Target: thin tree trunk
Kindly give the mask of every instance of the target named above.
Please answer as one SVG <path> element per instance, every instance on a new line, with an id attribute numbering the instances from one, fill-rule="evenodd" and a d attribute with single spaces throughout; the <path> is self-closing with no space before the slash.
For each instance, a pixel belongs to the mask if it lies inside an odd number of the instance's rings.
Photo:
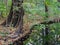
<path id="1" fill-rule="evenodd" d="M 43 37 L 44 35 L 43 42 L 44 44 L 42 45 L 49 45 L 49 43 L 47 39 L 48 38 L 49 30 L 48 26 L 47 25 L 49 24 L 44 24 L 45 26 L 44 32 Z M 45 12 L 48 13 L 48 8 L 46 4 L 45 5 Z M 48 15 L 45 17 L 48 18 Z"/>

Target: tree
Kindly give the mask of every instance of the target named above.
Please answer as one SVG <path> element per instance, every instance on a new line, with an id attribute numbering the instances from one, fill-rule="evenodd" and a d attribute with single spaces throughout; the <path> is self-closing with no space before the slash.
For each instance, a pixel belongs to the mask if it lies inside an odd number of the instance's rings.
<path id="1" fill-rule="evenodd" d="M 16 32 L 13 34 L 13 36 L 10 35 L 10 36 L 7 37 L 14 38 L 15 39 L 15 38 L 18 38 L 17 41 L 16 40 L 13 42 L 13 45 L 23 45 L 23 41 L 28 38 L 28 34 L 27 37 L 26 37 L 25 32 L 23 31 L 23 16 L 24 16 L 24 9 L 23 9 L 23 6 L 22 6 L 23 0 L 12 0 L 11 9 L 10 9 L 10 12 L 7 18 L 1 25 L 5 26 L 5 27 L 13 26 L 13 27 L 17 28 Z M 22 35 L 22 37 L 19 37 L 20 34 Z M 15 36 L 15 34 L 18 36 Z M 28 31 L 27 33 L 29 33 Z M 18 37 L 19 37 L 19 38 Z M 26 38 L 25 37 L 26 37 Z"/>
<path id="2" fill-rule="evenodd" d="M 6 20 L 1 24 L 5 26 L 7 26 L 5 25 L 10 26 L 10 24 L 13 24 L 13 27 L 20 25 L 19 24 L 20 19 L 21 21 L 21 16 L 23 19 L 24 11 L 22 6 L 21 6 L 23 2 L 24 1 L 21 1 L 17 0 L 19 1 L 12 0 L 12 3 L 9 15 L 8 16 L 7 20 Z M 18 10 L 17 10 L 13 8 L 18 8 Z"/>

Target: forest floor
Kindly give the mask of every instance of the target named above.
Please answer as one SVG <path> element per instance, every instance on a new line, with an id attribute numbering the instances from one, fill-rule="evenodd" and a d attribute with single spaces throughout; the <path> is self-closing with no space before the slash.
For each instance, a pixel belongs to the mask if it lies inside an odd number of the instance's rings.
<path id="1" fill-rule="evenodd" d="M 4 42 L 4 40 L 6 37 L 8 35 L 14 32 L 15 29 L 16 31 L 16 28 L 11 27 L 7 27 L 0 25 L 0 45 L 2 45 L 6 43 L 7 42 Z M 0 18 L 0 24 L 4 22 L 6 19 L 7 18 Z M 6 44 L 6 45 L 7 45 L 8 44 Z"/>
<path id="2" fill-rule="evenodd" d="M 5 27 L 1 25 L 0 26 L 0 39 L 3 39 L 7 37 L 5 36 L 12 34 L 16 29 L 17 28 L 9 27 Z M 29 34 L 29 23 L 25 23 L 23 27 L 25 28 L 23 29 L 24 31 L 25 36 L 28 32 Z M 0 18 L 0 24 L 6 20 L 6 18 Z M 1 44 L 7 43 L 3 40 L 0 40 L 0 44 L 3 45 Z M 8 41 L 10 41 L 9 39 Z M 27 30 L 28 30 L 28 31 L 27 32 Z"/>
<path id="3" fill-rule="evenodd" d="M 42 22 L 42 18 L 40 19 L 36 19 L 38 20 L 33 19 L 33 20 L 28 18 L 28 16 L 24 16 L 24 21 L 23 25 L 25 26 L 23 26 L 24 34 L 25 34 L 29 33 L 30 27 L 35 24 L 40 23 L 41 20 Z M 0 25 L 0 38 L 3 38 L 1 37 L 2 35 L 4 39 L 4 35 L 5 37 L 7 32 L 9 33 L 12 32 L 10 33 L 15 32 L 13 31 L 17 28 L 9 27 L 4 27 Z M 0 18 L 0 24 L 6 20 L 6 18 Z M 39 18 L 40 18 L 40 17 L 39 16 Z M 2 34 L 1 35 L 1 33 L 2 33 Z M 4 33 L 4 34 L 3 35 L 3 33 Z"/>
<path id="4" fill-rule="evenodd" d="M 0 18 L 0 24 L 6 19 L 4 18 Z"/>

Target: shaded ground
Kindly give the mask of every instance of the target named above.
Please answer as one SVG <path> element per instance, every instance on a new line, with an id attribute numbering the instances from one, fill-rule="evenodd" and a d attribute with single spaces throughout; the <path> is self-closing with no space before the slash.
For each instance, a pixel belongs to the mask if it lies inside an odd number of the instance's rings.
<path id="1" fill-rule="evenodd" d="M 11 36 L 11 37 L 15 34 L 13 34 L 17 29 L 18 28 L 10 27 L 5 27 L 1 25 L 0 25 L 0 45 L 4 45 L 3 44 L 7 45 L 9 43 L 13 42 L 13 41 L 18 39 L 19 38 L 23 37 L 29 33 L 30 32 L 29 29 L 29 25 L 27 24 L 30 24 L 25 22 L 23 28 L 23 34 L 20 34 L 20 36 L 18 38 L 14 39 L 7 38 L 7 36 Z M 4 22 L 5 19 L 1 18 L 0 23 L 1 24 L 3 22 Z M 7 39 L 7 42 L 4 40 Z"/>
<path id="2" fill-rule="evenodd" d="M 27 35 L 30 31 L 31 26 L 32 28 L 32 25 L 39 23 L 41 23 L 39 22 L 43 20 L 43 19 L 37 15 L 34 15 L 39 19 L 34 19 L 36 18 L 32 19 L 34 18 L 29 18 L 29 15 L 25 15 L 24 17 L 24 21 L 23 26 L 24 24 L 23 29 L 23 34 L 21 34 L 19 35 L 21 36 L 17 38 L 21 38 L 21 37 Z M 6 41 L 3 40 L 5 39 L 7 35 L 11 36 L 13 36 L 13 34 L 12 33 L 16 31 L 17 28 L 9 27 L 5 27 L 0 25 L 0 35 L 0 39 L 4 39 L 2 40 L 0 40 L 0 43 L 1 41 L 3 45 L 5 42 L 5 45 L 9 44 L 7 42 L 9 42 L 10 44 L 13 40 L 14 39 L 9 39 L 6 43 Z M 0 22 L 0 24 L 5 20 L 6 19 L 1 19 Z M 16 40 L 15 38 L 14 40 Z M 39 17 L 40 18 L 38 18 L 38 17 Z M 12 35 L 10 35 L 10 34 L 11 34 Z"/>

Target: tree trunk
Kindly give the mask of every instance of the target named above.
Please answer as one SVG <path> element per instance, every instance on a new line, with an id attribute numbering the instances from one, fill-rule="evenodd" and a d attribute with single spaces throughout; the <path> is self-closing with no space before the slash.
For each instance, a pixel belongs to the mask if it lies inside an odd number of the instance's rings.
<path id="1" fill-rule="evenodd" d="M 23 0 L 20 1 L 20 0 L 15 1 L 17 0 L 12 0 L 12 3 L 9 15 L 8 14 L 7 20 L 6 20 L 0 25 L 9 26 L 13 25 L 13 27 L 18 27 L 18 26 L 21 21 L 20 21 L 22 16 L 23 19 L 24 11 L 22 6 L 21 6 L 23 2 Z M 19 8 L 17 9 L 19 10 L 14 10 L 15 7 Z"/>
<path id="2" fill-rule="evenodd" d="M 8 14 L 7 20 L 6 20 L 0 25 L 9 26 L 13 24 L 13 27 L 18 27 L 18 30 L 17 28 L 16 33 L 21 34 L 19 33 L 24 33 L 22 32 L 23 26 L 23 22 L 24 10 L 22 6 L 23 0 L 12 0 L 12 3 L 9 15 Z M 23 45 L 23 41 L 19 40 L 17 41 L 16 41 L 12 44 L 15 45 Z M 15 10 L 15 8 L 16 7 L 19 9 Z"/>
<path id="3" fill-rule="evenodd" d="M 48 26 L 47 25 L 49 24 L 45 24 L 44 23 L 45 27 L 43 35 L 44 36 L 43 41 L 43 45 L 49 45 L 49 43 L 47 39 L 48 38 L 49 30 Z M 46 4 L 45 5 L 45 12 L 48 13 L 48 8 Z M 48 15 L 45 17 L 48 18 Z"/>
<path id="4" fill-rule="evenodd" d="M 13 16 L 14 16 L 11 21 L 11 22 L 13 25 L 13 27 L 18 27 L 18 29 L 16 31 L 17 34 L 22 34 L 23 33 L 22 29 L 23 31 L 23 21 L 24 11 L 22 6 L 21 6 L 23 2 L 23 0 L 13 0 L 13 6 L 14 6 L 18 7 L 18 10 L 13 10 Z M 23 45 L 23 41 L 22 40 L 18 40 L 14 42 L 13 45 Z M 13 7 L 13 8 L 14 8 L 15 7 Z"/>

